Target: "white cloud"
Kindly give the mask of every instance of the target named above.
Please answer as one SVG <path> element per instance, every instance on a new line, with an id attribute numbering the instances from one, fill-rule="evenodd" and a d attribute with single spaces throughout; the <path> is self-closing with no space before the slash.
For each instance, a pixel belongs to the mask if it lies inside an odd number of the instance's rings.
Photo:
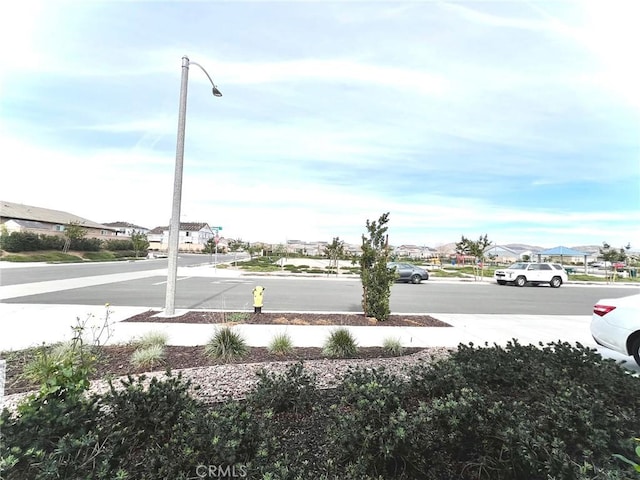
<path id="1" fill-rule="evenodd" d="M 0 97 L 0 143 L 11 160 L 3 171 L 3 199 L 65 210 L 98 221 L 124 220 L 151 227 L 168 223 L 173 179 L 181 56 L 186 53 L 207 70 L 225 95 L 219 99 L 210 98 L 207 78 L 196 67 L 190 70 L 183 190 L 183 219 L 223 225 L 225 235 L 253 240 L 327 240 L 336 235 L 358 244 L 366 221 L 390 210 L 393 243 L 433 244 L 486 233 L 500 242 L 534 242 L 542 245 L 640 241 L 638 183 L 640 179 L 637 97 L 638 75 L 632 59 L 637 30 L 633 24 L 634 4 L 621 2 L 616 9 L 599 3 L 438 3 L 434 2 L 343 4 L 256 3 L 257 20 L 246 14 L 245 5 L 231 2 L 176 4 L 70 2 L 24 9 L 9 34 L 16 40 L 17 63 L 4 62 L 0 86 L 10 86 L 11 94 Z M 169 24 L 177 27 L 176 35 L 164 35 Z"/>

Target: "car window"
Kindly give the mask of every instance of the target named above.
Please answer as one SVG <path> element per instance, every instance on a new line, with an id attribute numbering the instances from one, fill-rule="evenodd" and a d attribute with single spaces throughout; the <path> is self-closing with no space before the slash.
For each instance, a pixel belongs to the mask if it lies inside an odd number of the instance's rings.
<path id="1" fill-rule="evenodd" d="M 538 264 L 531 264 L 528 268 L 528 270 L 540 270 L 540 265 Z"/>
<path id="2" fill-rule="evenodd" d="M 551 266 L 547 264 L 540 264 L 539 267 L 540 270 L 552 270 Z"/>
<path id="3" fill-rule="evenodd" d="M 553 264 L 553 267 L 558 270 L 562 270 L 563 268 L 563 266 L 558 264 Z"/>
<path id="4" fill-rule="evenodd" d="M 516 263 L 509 266 L 508 269 L 517 270 L 523 270 L 527 268 L 527 264 L 525 263 Z"/>

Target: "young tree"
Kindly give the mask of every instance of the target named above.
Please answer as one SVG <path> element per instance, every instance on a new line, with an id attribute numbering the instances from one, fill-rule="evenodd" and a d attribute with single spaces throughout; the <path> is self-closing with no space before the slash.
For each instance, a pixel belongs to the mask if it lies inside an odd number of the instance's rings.
<path id="1" fill-rule="evenodd" d="M 478 261 L 483 265 L 479 275 L 483 276 L 485 254 L 484 253 L 488 246 L 490 246 L 491 242 L 488 238 L 487 233 L 483 236 L 480 236 L 477 241 L 470 240 L 463 235 L 462 234 L 461 241 L 456 243 L 456 253 L 463 255 L 472 256 L 474 257 L 474 280 L 477 276 L 478 268 Z"/>
<path id="2" fill-rule="evenodd" d="M 205 244 L 203 248 L 203 253 L 207 253 L 212 254 L 215 252 L 216 248 L 215 238 L 209 238 Z"/>
<path id="3" fill-rule="evenodd" d="M 379 321 L 385 321 L 390 314 L 389 300 L 391 287 L 396 277 L 396 272 L 387 267 L 389 256 L 388 237 L 386 233 L 388 229 L 389 214 L 388 212 L 381 215 L 377 222 L 367 220 L 366 225 L 368 236 L 362 234 L 362 254 L 360 258 L 360 264 L 361 270 L 360 275 L 363 286 L 363 295 L 362 306 L 366 316 L 372 316 Z"/>
<path id="4" fill-rule="evenodd" d="M 141 252 L 148 250 L 150 244 L 147 237 L 145 233 L 133 230 L 131 235 L 131 239 L 136 258 L 138 258 Z"/>
<path id="5" fill-rule="evenodd" d="M 340 241 L 339 237 L 334 237 L 332 243 L 325 247 L 324 254 L 330 259 L 329 266 L 331 268 L 335 268 L 336 276 L 339 272 L 339 260 L 344 257 L 344 241 Z"/>
<path id="6" fill-rule="evenodd" d="M 607 261 L 611 269 L 611 274 L 614 278 L 616 270 L 613 266 L 614 262 L 623 262 L 627 259 L 627 254 L 624 247 L 617 250 L 611 247 L 611 245 L 606 242 L 603 242 L 603 246 L 599 250 L 601 256 L 605 262 L 605 273 L 607 269 Z"/>
<path id="7" fill-rule="evenodd" d="M 86 228 L 82 227 L 79 222 L 71 222 L 65 226 L 64 235 L 66 239 L 63 249 L 63 253 L 67 253 L 72 242 L 83 238 L 86 236 L 87 232 Z"/>
<path id="8" fill-rule="evenodd" d="M 231 252 L 235 252 L 241 249 L 246 249 L 248 246 L 248 244 L 238 237 L 237 239 L 230 239 L 228 242 L 228 247 Z"/>
<path id="9" fill-rule="evenodd" d="M 251 258 L 252 260 L 255 255 L 260 254 L 264 251 L 264 246 L 260 243 L 257 243 L 253 244 L 247 244 L 247 245 L 246 249 L 250 256 L 250 260 Z"/>

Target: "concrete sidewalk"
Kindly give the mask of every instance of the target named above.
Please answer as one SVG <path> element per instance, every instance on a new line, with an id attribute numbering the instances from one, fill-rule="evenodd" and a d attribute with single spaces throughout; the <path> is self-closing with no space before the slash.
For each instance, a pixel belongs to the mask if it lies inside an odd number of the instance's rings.
<path id="1" fill-rule="evenodd" d="M 451 327 L 411 327 L 357 326 L 349 327 L 360 347 L 381 346 L 386 338 L 397 338 L 405 347 L 428 347 L 433 346 L 454 347 L 461 343 L 482 346 L 486 343 L 503 345 L 515 338 L 522 344 L 534 344 L 552 342 L 560 340 L 574 344 L 578 342 L 585 346 L 598 349 L 602 356 L 624 362 L 629 371 L 640 372 L 633 359 L 599 347 L 592 340 L 589 327 L 591 316 L 507 315 L 472 315 L 428 313 L 434 317 L 451 325 Z M 110 344 L 125 343 L 150 331 L 160 331 L 168 333 L 168 345 L 193 346 L 204 345 L 215 332 L 217 326 L 198 324 L 121 322 L 129 317 L 150 310 L 144 307 L 69 305 L 44 305 L 6 304 L 0 303 L 0 318 L 6 320 L 0 340 L 0 351 L 15 350 L 67 340 L 72 337 L 72 327 L 85 320 L 89 337 L 102 326 L 108 308 L 110 322 L 114 322 Z M 267 325 L 238 325 L 234 327 L 242 335 L 250 346 L 267 346 L 275 334 L 286 332 L 290 336 L 294 345 L 300 347 L 322 347 L 329 333 L 337 327 L 330 326 Z"/>
<path id="2" fill-rule="evenodd" d="M 35 304 L 12 304 L 0 303 L 0 317 L 7 320 L 6 329 L 0 339 L 0 350 L 20 349 L 47 343 L 52 343 L 72 338 L 72 327 L 81 322 L 86 322 L 86 332 L 98 331 L 108 313 L 108 322 L 114 324 L 111 343 L 124 343 L 149 331 L 165 331 L 168 335 L 170 345 L 202 345 L 211 337 L 217 326 L 208 324 L 121 322 L 129 317 L 150 310 L 146 307 Z M 461 342 L 481 344 L 485 342 L 503 344 L 515 337 L 524 343 L 533 343 L 559 340 L 592 344 L 589 332 L 590 316 L 500 315 L 473 315 L 428 313 L 452 327 L 407 327 L 357 326 L 349 327 L 361 346 L 379 346 L 388 337 L 399 338 L 405 346 L 454 346 Z M 307 347 L 320 347 L 333 326 L 267 325 L 240 325 L 233 327 L 241 332 L 250 346 L 266 346 L 274 335 L 285 332 L 291 336 L 295 345 Z"/>

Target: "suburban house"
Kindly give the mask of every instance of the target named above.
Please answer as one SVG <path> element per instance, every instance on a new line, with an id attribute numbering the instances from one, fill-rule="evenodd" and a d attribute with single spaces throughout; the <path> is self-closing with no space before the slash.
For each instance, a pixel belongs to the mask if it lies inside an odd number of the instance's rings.
<path id="1" fill-rule="evenodd" d="M 178 248 L 180 251 L 195 252 L 201 252 L 209 240 L 215 237 L 215 233 L 207 223 L 188 222 L 190 223 L 181 222 L 179 228 L 179 244 Z M 169 243 L 169 226 L 160 226 L 148 231 L 147 236 L 150 245 L 148 249 L 158 251 L 168 251 Z"/>
<path id="2" fill-rule="evenodd" d="M 393 253 L 399 257 L 406 257 L 416 259 L 424 259 L 431 258 L 437 256 L 437 252 L 428 247 L 424 246 L 408 245 L 402 245 L 393 248 Z"/>
<path id="3" fill-rule="evenodd" d="M 325 241 L 310 242 L 306 242 L 298 240 L 287 240 L 286 251 L 289 253 L 296 253 L 309 256 L 322 256 L 325 252 L 325 248 L 330 244 Z"/>
<path id="4" fill-rule="evenodd" d="M 131 237 L 132 233 L 134 232 L 146 234 L 150 231 L 148 228 L 143 227 L 133 224 L 126 222 L 119 221 L 115 222 L 104 223 L 103 225 L 114 228 L 116 231 L 116 235 L 119 236 Z"/>
<path id="5" fill-rule="evenodd" d="M 521 260 L 521 256 L 520 253 L 508 247 L 504 246 L 497 245 L 493 245 L 488 247 L 484 252 L 485 257 L 493 261 L 504 263 L 512 263 Z"/>
<path id="6" fill-rule="evenodd" d="M 63 235 L 67 225 L 76 224 L 86 229 L 86 238 L 108 239 L 116 236 L 116 229 L 67 212 L 4 201 L 0 201 L 0 224 L 8 233 L 17 232 L 29 232 L 37 234 L 54 235 Z"/>

